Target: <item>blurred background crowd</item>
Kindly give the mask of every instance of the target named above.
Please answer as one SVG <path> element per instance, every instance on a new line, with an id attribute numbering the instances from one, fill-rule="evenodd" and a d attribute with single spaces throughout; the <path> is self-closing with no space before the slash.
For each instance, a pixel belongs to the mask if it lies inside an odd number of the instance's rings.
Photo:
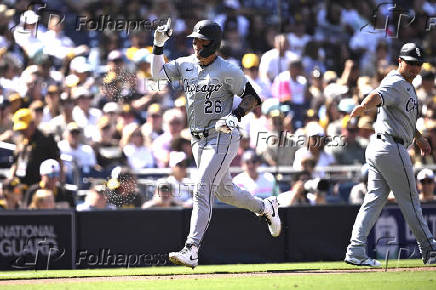
<path id="1" fill-rule="evenodd" d="M 186 121 L 186 103 L 182 84 L 152 81 L 150 70 L 153 29 L 171 16 L 174 33 L 165 46 L 164 55 L 169 60 L 193 53 L 191 40 L 186 37 L 199 19 L 213 19 L 223 27 L 223 39 L 219 55 L 241 67 L 263 100 L 263 104 L 247 115 L 240 124 L 240 149 L 231 166 L 235 169 L 234 183 L 261 197 L 278 194 L 281 206 L 341 203 L 360 204 L 366 191 L 367 168 L 364 153 L 373 129 L 376 111 L 358 119 L 348 117 L 353 107 L 375 88 L 389 71 L 396 68 L 399 48 L 406 42 L 416 42 L 424 48 L 427 61 L 414 83 L 419 100 L 420 117 L 416 126 L 429 140 L 433 150 L 431 155 L 422 157 L 417 147 L 410 147 L 410 154 L 417 171 L 418 188 L 422 202 L 435 201 L 434 173 L 436 158 L 436 88 L 435 84 L 436 30 L 430 24 L 436 21 L 436 0 L 397 1 L 397 9 L 378 0 L 359 1 L 283 0 L 225 0 L 146 1 L 134 0 L 49 0 L 39 3 L 22 0 L 4 0 L 0 6 L 0 165 L 4 170 L 0 202 L 0 207 L 6 209 L 31 208 L 76 208 L 81 211 L 95 208 L 191 206 L 195 179 L 195 164 L 191 152 L 190 133 Z M 147 20 L 140 29 L 127 31 L 114 20 Z"/>

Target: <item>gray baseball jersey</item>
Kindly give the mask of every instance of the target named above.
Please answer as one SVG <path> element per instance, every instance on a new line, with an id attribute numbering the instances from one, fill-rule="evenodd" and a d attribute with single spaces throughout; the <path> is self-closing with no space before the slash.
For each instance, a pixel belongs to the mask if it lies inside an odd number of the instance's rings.
<path id="1" fill-rule="evenodd" d="M 231 113 L 234 95 L 242 96 L 247 80 L 241 69 L 218 56 L 214 62 L 207 66 L 203 67 L 199 65 L 195 55 L 191 55 L 186 57 L 182 57 L 167 63 L 163 66 L 165 74 L 170 81 L 176 81 L 178 80 L 182 82 L 187 101 L 187 111 L 188 121 L 191 131 L 199 132 L 205 129 L 214 128 L 216 121 L 225 116 Z"/>
<path id="2" fill-rule="evenodd" d="M 393 70 L 383 79 L 379 87 L 375 90 L 382 98 L 382 103 L 378 113 L 376 122 L 375 123 L 375 129 L 376 133 L 386 134 L 397 137 L 402 138 L 405 142 L 407 148 L 412 142 L 415 134 L 416 122 L 418 115 L 418 99 L 413 85 L 405 80 L 397 70 Z"/>

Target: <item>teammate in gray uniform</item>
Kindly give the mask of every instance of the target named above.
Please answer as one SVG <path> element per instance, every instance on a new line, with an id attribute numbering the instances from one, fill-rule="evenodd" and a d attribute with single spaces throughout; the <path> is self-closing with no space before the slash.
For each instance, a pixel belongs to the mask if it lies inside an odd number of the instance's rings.
<path id="1" fill-rule="evenodd" d="M 184 248 L 179 252 L 170 253 L 169 258 L 173 263 L 185 265 L 193 268 L 198 265 L 198 250 L 211 219 L 214 195 L 222 201 L 240 208 L 245 208 L 257 214 L 266 218 L 271 234 L 275 237 L 279 235 L 281 230 L 281 223 L 278 213 L 278 203 L 275 196 L 264 200 L 254 197 L 248 192 L 234 185 L 228 169 L 238 150 L 240 136 L 236 125 L 244 115 L 260 104 L 261 100 L 245 77 L 241 69 L 216 55 L 216 50 L 220 47 L 222 33 L 219 25 L 213 21 L 205 20 L 198 22 L 189 37 L 193 38 L 194 54 L 165 63 L 162 54 L 164 43 L 172 35 L 171 24 L 169 19 L 167 24 L 157 28 L 154 35 L 154 40 L 152 64 L 152 73 L 153 79 L 166 79 L 170 81 L 180 81 L 183 85 L 187 101 L 187 109 L 188 121 L 192 136 L 192 150 L 198 169 L 198 176 L 194 193 L 192 214 L 189 234 Z M 242 100 L 238 108 L 232 111 L 234 94 L 240 96 Z"/>
<path id="2" fill-rule="evenodd" d="M 429 229 L 423 216 L 417 191 L 412 162 L 407 150 L 414 140 L 419 147 L 422 155 L 428 154 L 432 151 L 429 144 L 416 128 L 416 121 L 418 117 L 418 101 L 412 81 L 420 71 L 423 60 L 422 49 L 413 43 L 407 43 L 401 48 L 398 69 L 390 72 L 382 81 L 379 87 L 367 96 L 360 105 L 356 106 L 349 117 L 356 117 L 363 116 L 366 111 L 379 107 L 375 128 L 375 132 L 366 150 L 366 161 L 369 165 L 368 184 L 368 191 L 354 223 L 352 234 L 345 258 L 346 263 L 361 266 L 381 266 L 380 262 L 367 256 L 365 249 L 368 235 L 386 202 L 388 194 L 392 190 L 404 217 L 416 237 L 424 264 L 435 264 L 436 242 Z"/>

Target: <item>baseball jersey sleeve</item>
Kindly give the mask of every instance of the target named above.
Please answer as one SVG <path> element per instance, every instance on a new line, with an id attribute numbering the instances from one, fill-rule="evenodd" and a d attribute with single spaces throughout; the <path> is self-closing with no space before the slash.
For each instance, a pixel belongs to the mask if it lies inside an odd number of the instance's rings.
<path id="1" fill-rule="evenodd" d="M 178 80 L 180 80 L 181 76 L 180 71 L 180 65 L 178 61 L 179 60 L 173 60 L 163 65 L 163 69 L 165 73 L 165 74 L 170 82 Z"/>
<path id="2" fill-rule="evenodd" d="M 243 92 L 244 94 L 245 85 L 247 82 L 247 80 L 243 72 L 239 67 L 232 65 L 232 69 L 230 70 L 228 75 L 227 77 L 230 82 L 230 89 L 232 93 L 238 96 L 242 96 Z"/>
<path id="3" fill-rule="evenodd" d="M 398 103 L 398 99 L 400 95 L 397 86 L 399 85 L 397 80 L 393 77 L 390 78 L 385 78 L 381 83 L 379 87 L 374 90 L 374 92 L 375 92 L 381 96 L 382 100 L 381 106 L 389 106 Z"/>

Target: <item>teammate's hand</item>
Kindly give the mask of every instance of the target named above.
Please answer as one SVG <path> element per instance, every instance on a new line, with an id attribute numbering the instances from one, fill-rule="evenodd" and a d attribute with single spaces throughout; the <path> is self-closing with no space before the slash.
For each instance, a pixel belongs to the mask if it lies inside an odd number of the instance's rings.
<path id="1" fill-rule="evenodd" d="M 360 105 L 359 105 L 355 107 L 354 108 L 351 113 L 350 115 L 350 119 L 354 117 L 360 117 L 364 115 L 365 114 L 365 110 L 364 106 Z"/>
<path id="2" fill-rule="evenodd" d="M 421 156 L 428 155 L 431 153 L 431 147 L 428 141 L 425 137 L 422 136 L 416 139 L 415 140 L 416 144 L 417 144 L 421 151 Z"/>
<path id="3" fill-rule="evenodd" d="M 154 45 L 159 47 L 163 47 L 165 43 L 171 36 L 173 31 L 171 28 L 171 18 L 168 18 L 168 20 L 166 24 L 161 26 L 158 26 L 154 33 L 154 39 L 153 43 Z"/>
<path id="4" fill-rule="evenodd" d="M 230 114 L 224 118 L 217 121 L 215 125 L 215 130 L 219 132 L 222 132 L 227 134 L 232 132 L 232 130 L 236 128 L 238 125 L 238 118 L 232 114 Z"/>

